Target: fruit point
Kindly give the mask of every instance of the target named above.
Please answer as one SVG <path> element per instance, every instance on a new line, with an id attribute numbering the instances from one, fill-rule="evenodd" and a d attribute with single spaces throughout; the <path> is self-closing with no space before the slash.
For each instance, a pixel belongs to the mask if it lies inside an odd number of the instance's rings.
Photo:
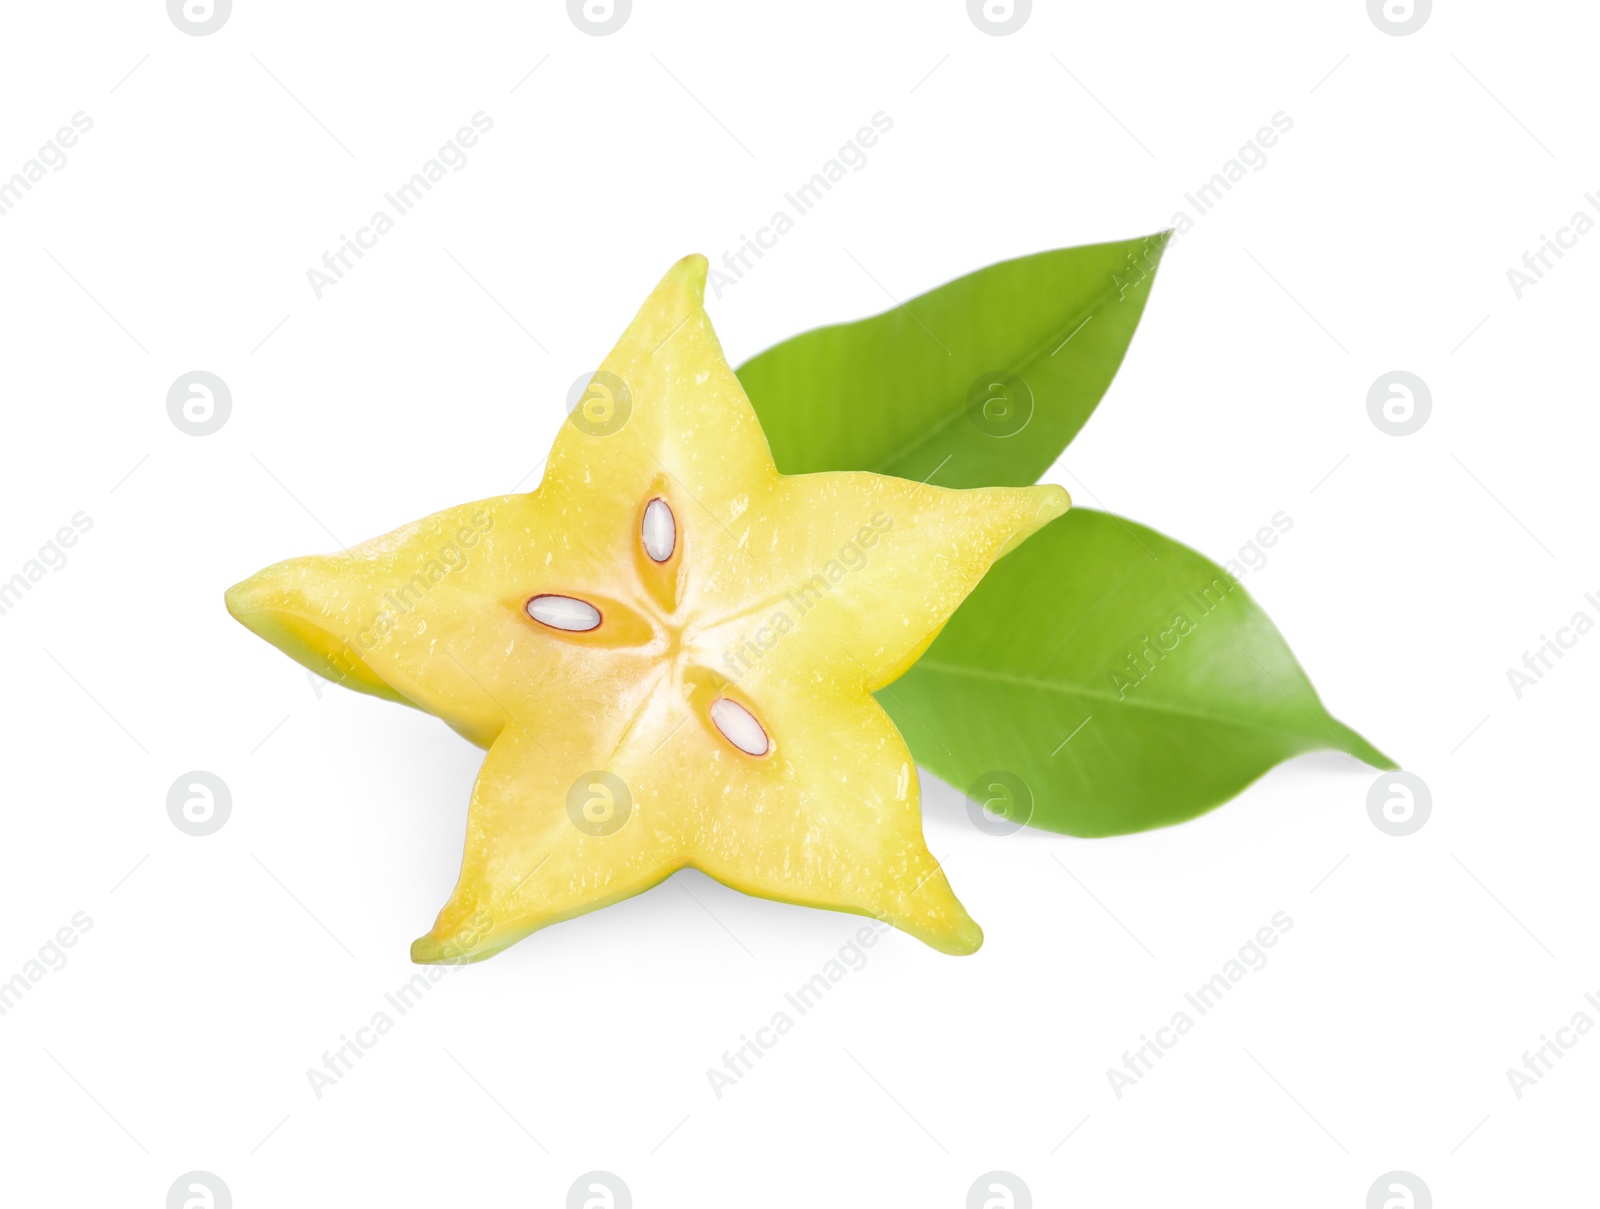
<path id="1" fill-rule="evenodd" d="M 861 471 L 783 475 L 703 309 L 707 260 L 691 255 L 672 267 L 644 304 L 561 429 L 538 488 L 443 511 L 342 552 L 276 563 L 227 591 L 228 610 L 247 627 L 317 673 L 354 689 L 429 711 L 488 752 L 472 793 L 460 880 L 432 930 L 411 947 L 415 962 L 480 961 L 538 929 L 640 893 L 689 866 L 752 896 L 879 917 L 945 953 L 975 952 L 983 935 L 954 895 L 922 837 L 918 772 L 900 733 L 871 695 L 908 669 L 998 557 L 1068 508 L 1067 492 L 1055 486 L 948 489 Z"/>

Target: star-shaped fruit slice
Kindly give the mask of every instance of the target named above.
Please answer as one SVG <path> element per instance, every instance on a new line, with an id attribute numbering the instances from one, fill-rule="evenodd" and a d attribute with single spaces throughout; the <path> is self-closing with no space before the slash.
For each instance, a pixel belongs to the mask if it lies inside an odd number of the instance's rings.
<path id="1" fill-rule="evenodd" d="M 702 307 L 707 261 L 694 255 L 674 265 L 643 306 L 560 431 L 538 489 L 444 510 L 344 552 L 281 561 L 228 590 L 227 607 L 238 620 L 312 670 L 347 686 L 433 713 L 488 752 L 473 790 L 460 880 L 432 930 L 411 946 L 415 962 L 481 960 L 542 927 L 636 895 L 688 866 L 753 896 L 875 916 L 948 953 L 971 953 L 982 933 L 955 897 L 922 836 L 917 770 L 901 736 L 871 695 L 909 667 L 996 558 L 1069 506 L 1059 486 L 950 490 L 860 471 L 783 476 Z"/>

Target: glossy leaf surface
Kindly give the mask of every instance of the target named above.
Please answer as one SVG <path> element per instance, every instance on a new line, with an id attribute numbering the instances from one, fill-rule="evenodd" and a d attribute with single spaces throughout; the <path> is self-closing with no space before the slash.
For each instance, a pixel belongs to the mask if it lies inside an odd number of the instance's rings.
<path id="1" fill-rule="evenodd" d="M 879 696 L 921 763 L 998 814 L 1081 837 L 1116 834 L 1185 821 L 1225 801 L 1276 764 L 1297 754 L 1326 749 L 1342 750 L 1378 768 L 1395 767 L 1380 751 L 1327 712 L 1283 637 L 1257 603 L 1221 567 L 1174 540 L 1108 513 L 1077 508 L 1050 524 L 995 566 L 912 670 Z M 996 770 L 1021 778 L 1024 788 L 992 790 Z"/>
<path id="2" fill-rule="evenodd" d="M 1051 251 L 987 266 L 866 320 L 814 329 L 775 346 L 746 362 L 737 372 L 760 417 L 780 470 L 788 474 L 855 468 L 953 487 L 1029 485 L 1037 481 L 1086 422 L 1110 384 L 1139 322 L 1168 235 L 1163 233 L 1139 239 Z"/>

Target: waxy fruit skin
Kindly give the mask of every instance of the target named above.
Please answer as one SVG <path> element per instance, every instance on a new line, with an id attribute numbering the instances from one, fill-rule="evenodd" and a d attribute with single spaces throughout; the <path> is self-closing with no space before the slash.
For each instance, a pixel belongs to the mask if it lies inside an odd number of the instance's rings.
<path id="1" fill-rule="evenodd" d="M 562 427 L 538 489 L 451 508 L 345 551 L 278 562 L 227 591 L 228 610 L 250 629 L 329 680 L 433 713 L 488 752 L 473 790 L 460 880 L 431 931 L 411 946 L 415 962 L 479 961 L 542 927 L 635 895 L 688 866 L 753 896 L 880 917 L 945 953 L 972 953 L 983 935 L 956 898 L 922 838 L 917 770 L 901 736 L 871 695 L 911 665 L 995 559 L 1069 506 L 1059 486 L 951 490 L 863 472 L 779 475 L 756 417 L 703 311 L 706 259 L 691 255 L 670 269 L 603 364 L 588 399 Z"/>

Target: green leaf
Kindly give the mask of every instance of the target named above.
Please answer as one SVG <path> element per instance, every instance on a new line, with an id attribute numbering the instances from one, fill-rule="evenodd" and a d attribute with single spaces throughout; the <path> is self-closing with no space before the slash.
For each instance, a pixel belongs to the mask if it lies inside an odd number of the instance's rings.
<path id="1" fill-rule="evenodd" d="M 1393 762 L 1326 711 L 1278 630 L 1243 587 L 1213 561 L 1152 530 L 1106 513 L 1074 508 L 996 564 L 912 670 L 878 695 L 920 763 L 981 801 L 992 797 L 993 771 L 1020 777 L 1031 794 L 1031 824 L 1079 836 L 1118 834 L 1185 821 L 1234 796 L 1276 763 L 1318 749 L 1341 749 L 1378 768 L 1394 768 Z M 1018 807 L 998 812 L 1023 820 L 1028 792 L 1018 791 Z"/>
<path id="2" fill-rule="evenodd" d="M 1327 712 L 1276 628 L 1240 585 L 1206 558 L 1144 527 L 1101 513 L 1077 508 L 998 563 L 911 671 L 879 695 L 922 765 L 983 799 L 1020 776 L 1033 825 L 1084 836 L 1125 833 L 1186 820 L 1226 800 L 1283 759 L 1318 749 L 1340 749 L 1383 769 L 1395 765 Z M 1137 324 L 1168 234 L 1145 239 L 1055 251 L 990 266 L 868 320 L 806 332 L 759 355 L 738 370 L 785 473 L 859 468 L 956 487 L 1030 484 L 1050 466 L 1091 414 L 1119 365 Z"/>
<path id="3" fill-rule="evenodd" d="M 991 265 L 863 321 L 814 329 L 767 349 L 737 371 L 760 417 L 780 470 L 788 474 L 856 468 L 954 487 L 1032 484 L 1052 464 L 1086 421 L 1113 379 L 1138 323 L 1169 232 L 1147 238 L 1051 251 Z"/>

